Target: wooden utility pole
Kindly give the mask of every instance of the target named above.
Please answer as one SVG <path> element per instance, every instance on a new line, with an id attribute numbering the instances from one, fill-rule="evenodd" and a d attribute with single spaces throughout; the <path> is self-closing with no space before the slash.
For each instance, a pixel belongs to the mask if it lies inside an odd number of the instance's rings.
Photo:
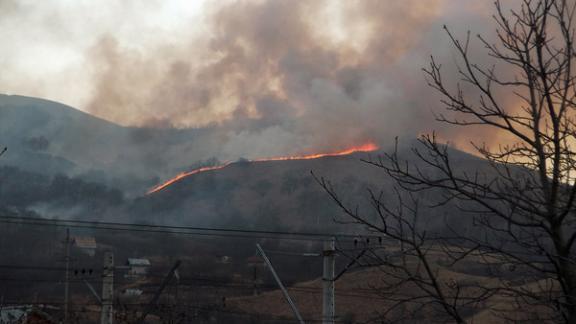
<path id="1" fill-rule="evenodd" d="M 69 229 L 67 227 L 66 232 L 66 237 L 64 242 L 65 246 L 65 272 L 64 295 L 64 323 L 67 324 L 69 317 L 69 278 L 70 256 L 70 248 L 71 242 Z"/>
<path id="2" fill-rule="evenodd" d="M 113 285 L 114 273 L 114 255 L 112 251 L 106 251 L 104 254 L 104 261 L 102 279 L 102 295 L 101 299 L 102 303 L 101 314 L 101 324 L 113 324 L 113 293 L 114 289 Z"/>
<path id="3" fill-rule="evenodd" d="M 322 279 L 323 283 L 323 307 L 322 309 L 323 313 L 322 320 L 323 324 L 333 324 L 335 320 L 335 249 L 335 240 L 333 238 L 324 242 L 323 257 L 323 275 Z"/>

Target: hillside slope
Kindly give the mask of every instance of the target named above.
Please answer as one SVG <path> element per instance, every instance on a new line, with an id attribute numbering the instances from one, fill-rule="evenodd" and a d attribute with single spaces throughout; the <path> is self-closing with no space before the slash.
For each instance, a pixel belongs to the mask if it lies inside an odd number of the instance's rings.
<path id="1" fill-rule="evenodd" d="M 62 104 L 37 98 L 5 95 L 0 94 L 0 146 L 6 146 L 10 149 L 0 162 L 4 165 L 16 166 L 27 171 L 49 174 L 83 175 L 94 181 L 108 183 L 113 182 L 126 188 L 133 188 L 157 181 L 157 177 L 172 173 L 177 169 L 204 158 L 188 148 L 191 143 L 197 141 L 206 131 L 190 129 L 184 130 L 125 127 L 109 122 Z M 138 181 L 131 187 L 130 181 Z"/>
<path id="2" fill-rule="evenodd" d="M 306 230 L 344 230 L 348 232 L 362 229 L 337 224 L 334 220 L 348 221 L 336 205 L 313 177 L 312 173 L 318 177 L 324 177 L 330 181 L 346 203 L 359 207 L 359 211 L 369 217 L 376 217 L 368 199 L 368 189 L 378 192 L 382 191 L 384 199 L 390 196 L 390 202 L 394 203 L 394 184 L 382 169 L 361 161 L 362 159 L 377 158 L 382 152 L 356 153 L 344 156 L 334 156 L 308 160 L 271 161 L 257 162 L 241 162 L 233 163 L 222 169 L 204 172 L 186 177 L 160 191 L 137 198 L 129 209 L 129 214 L 135 219 L 168 224 L 235 226 L 246 228 Z M 440 208 L 426 211 L 427 227 L 439 229 L 445 227 L 444 215 L 457 215 L 456 208 L 450 204 Z M 455 159 L 462 166 L 461 171 L 466 171 L 487 169 L 488 165 L 483 160 L 457 151 L 453 151 Z M 435 193 L 422 193 L 423 204 L 435 199 Z"/>

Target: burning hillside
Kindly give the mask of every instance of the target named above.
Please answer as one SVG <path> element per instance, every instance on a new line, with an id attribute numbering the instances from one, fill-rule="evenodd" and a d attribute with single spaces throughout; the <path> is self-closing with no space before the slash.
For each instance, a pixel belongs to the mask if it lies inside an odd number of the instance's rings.
<path id="1" fill-rule="evenodd" d="M 288 156 L 255 159 L 251 160 L 247 160 L 249 162 L 287 161 L 292 160 L 308 160 L 326 157 L 342 156 L 360 152 L 372 152 L 377 150 L 378 146 L 371 142 L 369 142 L 358 146 L 351 147 L 345 150 L 327 153 L 318 153 L 306 155 Z M 235 162 L 227 162 L 220 165 L 203 167 L 195 169 L 191 171 L 181 173 L 170 179 L 150 189 L 146 194 L 151 194 L 160 191 L 178 181 L 184 178 L 200 173 L 222 169 Z"/>

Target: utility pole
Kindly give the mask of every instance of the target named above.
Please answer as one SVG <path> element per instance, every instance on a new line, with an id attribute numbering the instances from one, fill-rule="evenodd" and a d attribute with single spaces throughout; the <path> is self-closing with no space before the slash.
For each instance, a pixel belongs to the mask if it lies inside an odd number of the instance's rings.
<path id="1" fill-rule="evenodd" d="M 322 320 L 323 324 L 334 324 L 335 318 L 335 279 L 335 240 L 333 238 L 324 242 L 323 257 L 323 275 L 322 279 L 323 283 L 323 307 L 322 309 L 323 313 Z"/>
<path id="2" fill-rule="evenodd" d="M 114 255 L 112 251 L 106 251 L 104 254 L 104 260 L 102 280 L 102 298 L 101 319 L 100 324 L 113 324 L 113 297 L 114 261 Z"/>
<path id="3" fill-rule="evenodd" d="M 285 287 L 278 276 L 269 259 L 259 244 L 256 244 L 258 250 L 272 274 L 274 278 L 281 290 L 285 298 L 289 304 L 294 314 L 300 323 L 303 324 L 305 323 L 300 314 L 296 306 L 290 297 Z"/>
<path id="4" fill-rule="evenodd" d="M 66 238 L 64 242 L 65 246 L 65 268 L 64 301 L 64 323 L 67 324 L 69 317 L 69 277 L 70 255 L 70 247 L 71 243 L 69 230 L 67 227 L 66 232 Z"/>

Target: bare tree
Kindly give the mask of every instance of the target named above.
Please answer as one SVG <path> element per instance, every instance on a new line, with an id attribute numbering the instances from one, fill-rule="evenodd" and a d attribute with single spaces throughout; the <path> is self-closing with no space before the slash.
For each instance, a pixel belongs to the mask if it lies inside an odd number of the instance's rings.
<path id="1" fill-rule="evenodd" d="M 496 1 L 494 20 L 497 26 L 497 41 L 493 43 L 478 35 L 478 39 L 496 64 L 487 67 L 474 63 L 470 51 L 470 32 L 463 41 L 445 28 L 459 56 L 457 67 L 459 78 L 452 86 L 443 77 L 440 64 L 433 59 L 424 71 L 429 85 L 441 94 L 445 111 L 436 115 L 438 121 L 462 127 L 483 127 L 508 139 L 506 143 L 493 148 L 483 143 L 472 143 L 477 154 L 487 161 L 489 168 L 481 171 L 466 172 L 452 160 L 453 152 L 445 143 L 440 143 L 434 134 L 422 136 L 412 151 L 413 164 L 397 151 L 366 162 L 380 168 L 393 178 L 401 191 L 395 205 L 381 195 L 371 192 L 370 196 L 377 218 L 370 217 L 344 204 L 330 183 L 323 179 L 318 180 L 352 220 L 400 242 L 402 256 L 394 260 L 380 259 L 379 266 L 388 274 L 397 273 L 396 287 L 415 284 L 418 294 L 397 298 L 399 303 L 421 301 L 421 305 L 436 304 L 444 314 L 459 323 L 467 322 L 466 307 L 488 308 L 508 320 L 543 320 L 553 322 L 576 323 L 576 269 L 574 247 L 576 239 L 575 212 L 576 188 L 575 184 L 576 106 L 574 31 L 574 14 L 576 3 L 566 0 L 523 0 L 517 8 L 508 10 Z M 418 222 L 418 199 L 426 192 L 435 194 L 436 200 L 425 207 L 452 205 L 459 207 L 460 222 L 474 225 L 475 235 L 464 235 L 453 221 L 447 221 L 448 233 L 430 234 Z M 459 262 L 475 262 L 489 269 L 497 283 L 476 283 L 465 290 L 463 284 L 445 277 L 435 264 L 443 257 L 453 265 Z M 392 285 L 382 291 L 394 292 Z M 499 304 L 495 300 L 506 301 Z"/>
<path id="2" fill-rule="evenodd" d="M 375 268 L 380 272 L 378 281 L 370 283 L 370 287 L 377 295 L 390 302 L 388 307 L 382 310 L 374 320 L 381 322 L 387 321 L 392 322 L 428 319 L 443 322 L 467 323 L 465 314 L 481 307 L 483 303 L 497 292 L 496 286 L 482 286 L 477 283 L 463 282 L 456 280 L 438 264 L 442 262 L 448 267 L 462 261 L 468 255 L 476 252 L 478 246 L 458 246 L 456 238 L 432 234 L 427 231 L 419 210 L 421 205 L 415 195 L 411 193 L 406 194 L 399 191 L 395 192 L 396 204 L 392 207 L 389 198 L 384 198 L 383 192 L 376 193 L 369 190 L 370 203 L 376 212 L 376 218 L 360 213 L 357 208 L 352 208 L 343 202 L 331 182 L 323 178 L 316 178 L 326 191 L 353 222 L 363 225 L 371 232 L 383 234 L 385 238 L 383 251 L 365 243 L 360 254 L 362 262 L 358 262 L 361 267 Z M 354 261 L 360 258 L 347 254 L 348 250 L 339 250 L 340 254 Z M 343 223 L 347 220 L 336 220 Z"/>

